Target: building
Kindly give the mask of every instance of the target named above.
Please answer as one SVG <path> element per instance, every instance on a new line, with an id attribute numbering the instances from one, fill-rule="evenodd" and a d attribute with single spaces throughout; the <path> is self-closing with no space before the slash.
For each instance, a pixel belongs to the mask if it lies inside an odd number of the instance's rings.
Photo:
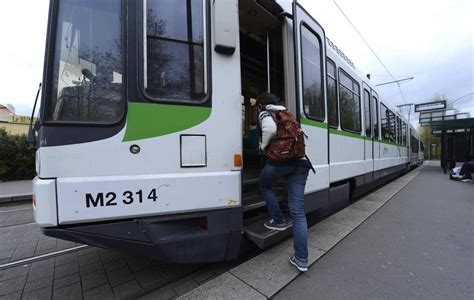
<path id="1" fill-rule="evenodd" d="M 18 134 L 27 134 L 28 132 L 31 117 L 27 116 L 15 115 L 15 109 L 11 104 L 4 105 L 0 104 L 0 128 L 5 129 L 8 133 L 13 135 Z"/>

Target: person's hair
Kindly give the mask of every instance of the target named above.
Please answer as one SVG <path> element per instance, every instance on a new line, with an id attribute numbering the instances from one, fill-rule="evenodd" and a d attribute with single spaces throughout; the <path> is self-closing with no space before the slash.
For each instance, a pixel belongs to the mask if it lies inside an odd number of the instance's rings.
<path id="1" fill-rule="evenodd" d="M 257 104 L 263 106 L 271 104 L 276 104 L 280 101 L 278 97 L 271 93 L 266 93 L 268 92 L 260 94 L 260 95 L 257 99 Z"/>

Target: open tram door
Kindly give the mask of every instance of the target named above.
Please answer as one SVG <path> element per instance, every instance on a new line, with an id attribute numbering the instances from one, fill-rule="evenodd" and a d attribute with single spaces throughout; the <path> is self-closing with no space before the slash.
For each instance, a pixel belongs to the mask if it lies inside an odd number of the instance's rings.
<path id="1" fill-rule="evenodd" d="M 310 171 L 305 191 L 305 210 L 309 212 L 327 204 L 329 189 L 329 173 L 328 136 L 329 132 L 327 120 L 326 93 L 326 46 L 325 31 L 298 2 L 294 0 L 292 5 L 293 15 L 293 26 L 295 61 L 296 95 L 296 102 L 297 116 L 305 133 L 309 137 L 306 141 L 306 152 L 317 174 Z"/>

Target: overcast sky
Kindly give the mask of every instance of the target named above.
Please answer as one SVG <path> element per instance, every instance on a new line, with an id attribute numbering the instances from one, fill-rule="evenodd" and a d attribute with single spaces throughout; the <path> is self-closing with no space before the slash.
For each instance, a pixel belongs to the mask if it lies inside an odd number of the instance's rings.
<path id="1" fill-rule="evenodd" d="M 416 79 L 400 85 L 407 104 L 425 102 L 437 94 L 452 100 L 474 91 L 474 32 L 474 9 L 472 0 L 400 0 L 394 1 L 382 0 L 336 0 L 338 4 L 361 33 L 391 72 L 397 79 L 412 76 Z M 46 28 L 49 1 L 44 0 L 5 1 L 0 12 L 0 35 L 3 41 L 0 50 L 0 104 L 14 104 L 17 114 L 30 114 L 38 84 L 42 79 L 42 74 Z M 355 64 L 364 74 L 371 73 L 373 83 L 387 82 L 392 80 L 385 70 L 338 9 L 333 0 L 300 0 L 299 2 L 312 14 L 324 28 L 327 35 Z M 396 85 L 380 87 L 381 97 L 395 105 L 403 103 L 403 99 Z M 457 101 L 456 106 L 463 111 L 469 111 L 474 118 L 474 97 L 471 95 Z"/>

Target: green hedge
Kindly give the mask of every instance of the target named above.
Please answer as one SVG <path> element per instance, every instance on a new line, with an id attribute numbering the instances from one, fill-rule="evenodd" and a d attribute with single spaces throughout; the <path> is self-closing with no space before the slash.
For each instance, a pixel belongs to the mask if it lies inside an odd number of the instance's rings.
<path id="1" fill-rule="evenodd" d="M 29 150 L 26 135 L 10 135 L 2 128 L 0 128 L 0 181 L 24 180 L 34 178 L 35 174 L 35 155 L 33 151 Z"/>

